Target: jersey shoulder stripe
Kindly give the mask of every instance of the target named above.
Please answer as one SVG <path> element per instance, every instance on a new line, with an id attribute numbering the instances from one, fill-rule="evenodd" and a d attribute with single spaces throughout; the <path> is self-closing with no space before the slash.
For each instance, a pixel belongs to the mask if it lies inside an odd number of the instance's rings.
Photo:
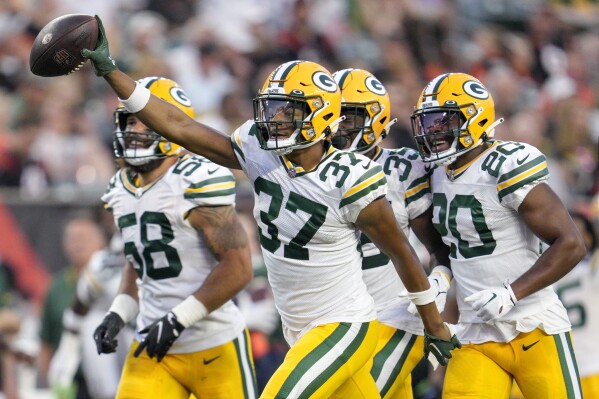
<path id="1" fill-rule="evenodd" d="M 543 155 L 537 157 L 509 172 L 499 176 L 497 183 L 497 190 L 500 201 L 507 195 L 532 182 L 548 175 L 547 161 Z"/>
<path id="2" fill-rule="evenodd" d="M 419 160 L 420 156 L 418 152 L 411 148 L 407 147 L 396 149 L 383 149 L 372 159 L 382 165 L 389 180 L 389 185 L 394 180 L 398 180 L 400 185 L 397 191 L 402 197 L 406 206 L 417 201 L 426 195 L 430 195 L 431 191 L 430 186 L 430 170 L 426 168 L 424 163 Z"/>
<path id="3" fill-rule="evenodd" d="M 237 129 L 232 135 L 230 138 L 233 149 L 236 154 L 244 161 L 245 161 L 245 156 L 241 147 L 241 139 L 239 133 L 239 129 Z"/>
<path id="4" fill-rule="evenodd" d="M 427 174 L 415 179 L 414 179 L 407 189 L 405 193 L 405 200 L 407 205 L 416 201 L 426 195 L 431 193 L 429 175 Z"/>
<path id="5" fill-rule="evenodd" d="M 350 189 L 345 192 L 339 206 L 341 208 L 354 202 L 365 196 L 379 187 L 386 184 L 386 177 L 380 165 L 372 163 L 373 167 L 370 169 L 359 178 Z"/>
<path id="6" fill-rule="evenodd" d="M 205 157 L 197 156 L 188 157 L 186 156 L 177 163 L 173 169 L 172 174 L 173 182 L 175 186 L 180 186 L 182 191 L 183 197 L 187 200 L 198 200 L 219 197 L 234 196 L 235 192 L 235 179 L 231 172 L 226 168 L 214 163 Z M 197 204 L 205 204 L 201 201 L 191 201 Z M 212 200 L 208 202 L 212 205 Z"/>
<path id="7" fill-rule="evenodd" d="M 241 136 L 256 136 L 259 134 L 256 125 L 252 120 L 248 120 L 234 131 L 230 138 L 231 144 L 234 151 L 243 163 L 247 162 L 243 148 L 243 143 L 247 138 Z"/>
<path id="8" fill-rule="evenodd" d="M 184 196 L 185 199 L 210 198 L 212 197 L 234 195 L 235 191 L 235 181 L 234 177 L 229 175 L 230 176 L 221 176 L 207 179 L 190 185 L 185 189 Z"/>

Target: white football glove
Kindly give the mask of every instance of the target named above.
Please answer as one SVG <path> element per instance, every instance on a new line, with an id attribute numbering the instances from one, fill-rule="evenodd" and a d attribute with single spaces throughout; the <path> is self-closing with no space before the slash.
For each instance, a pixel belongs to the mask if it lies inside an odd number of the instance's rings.
<path id="1" fill-rule="evenodd" d="M 62 334 L 59 346 L 52 358 L 48 373 L 48 379 L 50 384 L 54 389 L 63 390 L 67 389 L 73 384 L 73 380 L 79 366 L 81 359 L 81 344 L 79 334 L 64 330 Z"/>
<path id="2" fill-rule="evenodd" d="M 445 266 L 437 265 L 431 272 L 428 278 L 430 285 L 437 288 L 437 294 L 435 298 L 435 302 L 439 312 L 441 313 L 444 309 L 446 302 L 448 289 L 449 290 L 452 277 L 451 269 Z M 412 315 L 417 315 L 418 311 L 414 303 L 410 303 L 407 309 Z"/>
<path id="3" fill-rule="evenodd" d="M 498 320 L 510 311 L 515 306 L 518 301 L 509 284 L 504 284 L 504 287 L 487 290 L 482 290 L 465 298 L 465 302 L 471 304 L 473 310 L 477 312 L 477 316 L 481 318 L 485 322 L 491 324 Z"/>

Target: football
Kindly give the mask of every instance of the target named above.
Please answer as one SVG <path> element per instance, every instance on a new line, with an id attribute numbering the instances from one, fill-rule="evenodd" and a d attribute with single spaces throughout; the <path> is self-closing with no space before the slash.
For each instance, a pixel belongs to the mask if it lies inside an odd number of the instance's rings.
<path id="1" fill-rule="evenodd" d="M 82 14 L 70 14 L 56 18 L 43 27 L 35 39 L 30 52 L 30 69 L 33 74 L 45 77 L 67 75 L 77 70 L 87 61 L 81 54 L 82 49 L 95 49 L 98 37 L 98 25 L 94 16 Z"/>

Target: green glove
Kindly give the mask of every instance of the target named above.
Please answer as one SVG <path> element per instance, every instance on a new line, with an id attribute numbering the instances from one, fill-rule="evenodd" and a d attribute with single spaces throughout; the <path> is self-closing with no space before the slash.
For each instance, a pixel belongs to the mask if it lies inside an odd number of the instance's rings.
<path id="1" fill-rule="evenodd" d="M 441 365 L 447 365 L 450 358 L 452 357 L 451 350 L 462 347 L 462 345 L 455 333 L 455 329 L 452 325 L 445 323 L 449 328 L 451 335 L 450 341 L 447 341 L 426 332 L 424 332 L 424 356 L 427 360 L 431 352 Z"/>
<path id="2" fill-rule="evenodd" d="M 89 58 L 92 62 L 96 76 L 104 76 L 113 71 L 118 69 L 115 62 L 110 55 L 108 42 L 102 22 L 99 17 L 95 15 L 98 25 L 99 32 L 96 50 L 82 49 L 81 53 L 84 58 Z"/>

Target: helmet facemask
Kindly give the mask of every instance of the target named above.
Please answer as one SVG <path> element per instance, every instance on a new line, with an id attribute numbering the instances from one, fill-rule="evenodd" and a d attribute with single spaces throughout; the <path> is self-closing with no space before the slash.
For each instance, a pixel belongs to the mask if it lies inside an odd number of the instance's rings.
<path id="1" fill-rule="evenodd" d="M 454 162 L 457 157 L 460 144 L 460 138 L 467 142 L 473 144 L 468 131 L 468 123 L 462 115 L 460 109 L 456 107 L 438 107 L 415 112 L 412 118 L 412 127 L 418 148 L 425 162 L 433 162 L 438 165 L 446 165 Z"/>
<path id="2" fill-rule="evenodd" d="M 148 130 L 144 132 L 132 131 L 128 124 L 128 118 L 133 115 L 129 113 L 123 108 L 118 108 L 115 112 L 115 129 L 113 137 L 113 145 L 116 158 L 123 158 L 128 165 L 137 172 L 144 173 L 148 172 L 159 166 L 166 157 L 168 157 L 172 149 L 171 143 L 153 131 Z"/>
<path id="3" fill-rule="evenodd" d="M 272 151 L 279 155 L 285 155 L 296 149 L 309 147 L 322 139 L 324 135 L 317 137 L 311 122 L 312 118 L 324 109 L 322 100 L 318 98 L 307 99 L 302 97 L 271 95 L 258 95 L 254 100 L 254 116 L 259 134 L 258 138 L 262 149 Z M 310 101 L 315 110 L 311 110 L 307 101 Z"/>
<path id="4" fill-rule="evenodd" d="M 380 106 L 377 101 L 369 104 L 342 103 L 341 115 L 346 118 L 340 124 L 337 132 L 331 141 L 335 148 L 363 154 L 368 152 L 382 141 L 388 132 L 385 130 L 377 137 L 372 127 L 373 122 L 366 108 L 367 107 L 375 108 L 376 106 L 380 111 Z M 375 118 L 380 115 L 378 111 L 375 114 Z"/>

